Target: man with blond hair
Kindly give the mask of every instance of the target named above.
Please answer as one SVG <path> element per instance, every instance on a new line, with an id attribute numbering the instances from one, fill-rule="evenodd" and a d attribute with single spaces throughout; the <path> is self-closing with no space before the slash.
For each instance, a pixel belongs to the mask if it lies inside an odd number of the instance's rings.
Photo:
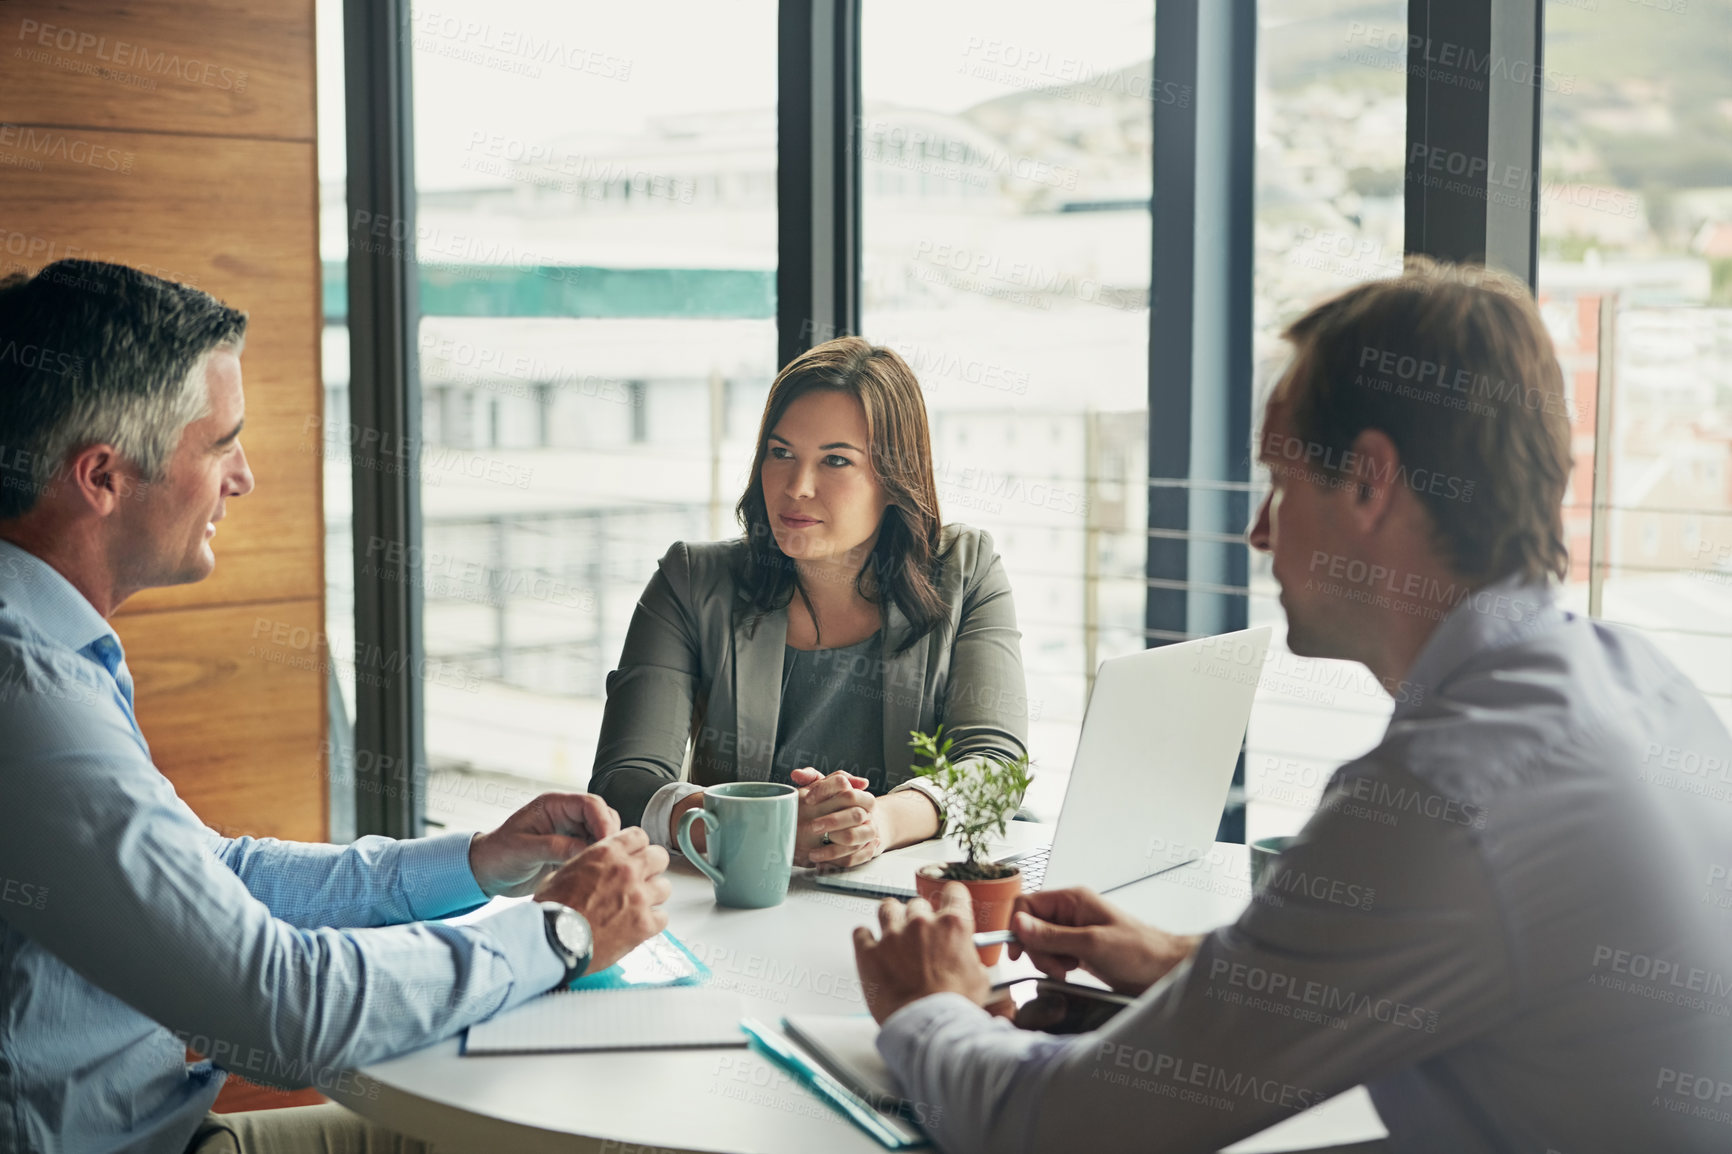
<path id="1" fill-rule="evenodd" d="M 1085 889 L 1026 895 L 1012 924 L 1024 950 L 1050 975 L 1079 967 L 1138 1001 L 1095 1033 L 1067 1039 L 1017 1031 L 982 1010 L 988 983 L 967 938 L 972 923 L 959 886 L 938 913 L 920 901 L 880 909 L 881 935 L 859 929 L 855 948 L 884 1058 L 910 1098 L 925 1103 L 945 1151 L 1213 1151 L 1363 1082 L 1399 1152 L 1721 1152 L 1732 1146 L 1732 940 L 1721 899 L 1732 862 L 1732 738 L 1700 691 L 1643 636 L 1559 608 L 1555 585 L 1569 571 L 1560 513 L 1572 461 L 1558 359 L 1526 287 L 1502 274 L 1415 261 L 1401 277 L 1355 287 L 1316 307 L 1287 329 L 1295 356 L 1266 405 L 1258 449 L 1271 481 L 1248 542 L 1271 557 L 1293 653 L 1361 662 L 1384 686 L 1403 686 L 1382 742 L 1338 770 L 1302 834 L 1273 864 L 1241 918 L 1202 937 L 1178 937 L 1137 922 Z"/>

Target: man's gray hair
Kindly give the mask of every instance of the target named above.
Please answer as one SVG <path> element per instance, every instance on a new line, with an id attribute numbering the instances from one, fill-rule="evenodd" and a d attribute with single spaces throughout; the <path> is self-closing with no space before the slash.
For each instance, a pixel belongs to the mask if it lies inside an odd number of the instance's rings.
<path id="1" fill-rule="evenodd" d="M 0 282 L 0 522 L 24 515 L 61 475 L 71 455 L 93 444 L 110 444 L 148 482 L 162 481 L 185 428 L 210 412 L 205 370 L 212 355 L 219 350 L 241 351 L 247 316 L 201 291 L 119 265 L 67 259 L 45 267 L 34 276 L 19 274 Z"/>

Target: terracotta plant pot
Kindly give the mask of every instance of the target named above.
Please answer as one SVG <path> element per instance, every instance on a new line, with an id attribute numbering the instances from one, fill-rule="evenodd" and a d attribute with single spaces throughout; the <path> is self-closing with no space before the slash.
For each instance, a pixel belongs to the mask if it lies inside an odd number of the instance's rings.
<path id="1" fill-rule="evenodd" d="M 976 932 L 984 932 L 1008 929 L 1015 899 L 1021 892 L 1022 876 L 1019 868 L 1005 877 L 987 880 L 964 880 L 957 883 L 967 887 L 971 897 Z M 943 864 L 931 864 L 917 871 L 915 881 L 918 895 L 937 907 L 941 891 L 950 880 L 942 876 Z M 990 967 L 999 960 L 1003 948 L 1000 944 L 978 949 L 980 961 Z"/>

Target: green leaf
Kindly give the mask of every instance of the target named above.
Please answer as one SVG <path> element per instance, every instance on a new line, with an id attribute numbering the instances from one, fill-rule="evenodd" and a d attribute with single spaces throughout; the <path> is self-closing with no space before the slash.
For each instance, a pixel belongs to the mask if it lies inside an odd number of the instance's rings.
<path id="1" fill-rule="evenodd" d="M 944 738 L 942 725 L 931 736 L 912 730 L 910 745 L 919 757 L 912 771 L 936 783 L 946 795 L 947 832 L 964 846 L 969 866 L 986 857 L 992 838 L 1005 836 L 1006 828 L 1031 780 L 1027 755 L 1013 760 L 994 755 L 969 756 L 959 763 L 951 761 L 952 739 Z"/>

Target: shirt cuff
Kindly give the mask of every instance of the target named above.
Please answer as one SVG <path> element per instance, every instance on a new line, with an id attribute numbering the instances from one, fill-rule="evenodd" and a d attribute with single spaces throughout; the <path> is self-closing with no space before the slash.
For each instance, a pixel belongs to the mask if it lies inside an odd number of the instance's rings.
<path id="1" fill-rule="evenodd" d="M 918 1050 L 945 1022 L 963 1019 L 975 1019 L 982 1028 L 989 1025 L 996 1019 L 965 996 L 954 992 L 944 992 L 926 996 L 900 1008 L 883 1023 L 876 1041 L 877 1050 L 899 1082 L 906 1086 L 906 1074 L 916 1059 Z"/>
<path id="2" fill-rule="evenodd" d="M 703 787 L 689 782 L 674 782 L 662 787 L 651 797 L 644 810 L 641 825 L 652 844 L 661 846 L 671 852 L 678 852 L 677 844 L 669 836 L 669 821 L 672 810 L 679 802 L 695 793 L 703 793 Z"/>
<path id="3" fill-rule="evenodd" d="M 466 930 L 485 933 L 512 970 L 513 980 L 508 996 L 495 1013 L 502 1012 L 553 989 L 562 982 L 566 971 L 565 964 L 548 941 L 545 916 L 538 902 L 522 899 L 467 923 Z"/>
<path id="4" fill-rule="evenodd" d="M 402 892 L 415 920 L 428 920 L 471 909 L 488 901 L 470 869 L 468 853 L 473 834 L 457 832 L 418 839 L 402 840 L 396 843 Z"/>
<path id="5" fill-rule="evenodd" d="M 947 813 L 946 800 L 943 790 L 926 778 L 916 777 L 907 780 L 892 788 L 889 793 L 904 791 L 914 791 L 922 793 L 931 803 L 937 812 L 938 828 L 935 836 L 942 836 L 945 831 Z"/>

